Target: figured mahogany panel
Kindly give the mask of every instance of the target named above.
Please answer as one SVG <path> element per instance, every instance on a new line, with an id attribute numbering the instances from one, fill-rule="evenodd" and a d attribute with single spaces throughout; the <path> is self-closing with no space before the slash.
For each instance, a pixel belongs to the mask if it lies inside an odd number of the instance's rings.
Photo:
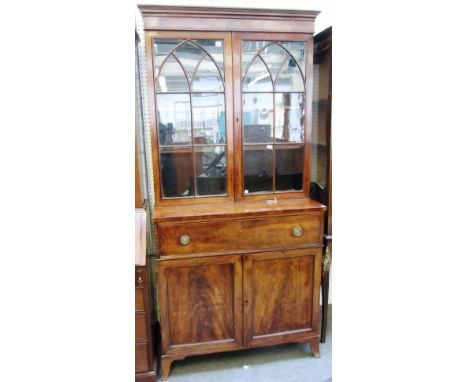
<path id="1" fill-rule="evenodd" d="M 320 263 L 318 259 L 320 255 L 320 249 L 308 249 L 308 250 L 276 252 L 246 255 L 244 262 L 245 335 L 246 345 L 253 345 L 284 342 L 289 337 L 299 338 L 312 336 L 318 329 L 314 323 L 314 309 L 318 311 L 318 297 L 316 293 L 320 286 L 316 281 L 321 279 L 316 270 L 320 271 Z"/>
<path id="2" fill-rule="evenodd" d="M 312 304 L 313 258 L 308 257 L 300 258 L 268 260 L 254 262 L 253 277 L 255 285 L 254 308 L 254 335 L 260 335 L 308 328 L 312 325 L 310 321 Z"/>
<path id="3" fill-rule="evenodd" d="M 320 214 L 282 216 L 259 219 L 246 219 L 215 221 L 183 224 L 177 223 L 162 223 L 158 225 L 160 248 L 161 255 L 235 251 L 239 250 L 279 248 L 290 246 L 296 246 L 321 243 L 321 221 Z M 182 235 L 190 236 L 190 242 L 184 246 L 179 240 Z M 296 228 L 302 230 L 300 236 L 295 236 L 292 231 Z"/>
<path id="4" fill-rule="evenodd" d="M 237 341 L 240 347 L 241 335 L 241 314 L 242 270 L 241 257 L 229 256 L 222 256 L 217 258 L 199 259 L 192 259 L 184 261 L 159 262 L 160 272 L 158 279 L 161 302 L 161 325 L 167 329 L 163 333 L 163 349 L 186 347 L 195 347 L 199 348 L 215 346 L 222 346 L 228 342 L 232 348 Z"/>

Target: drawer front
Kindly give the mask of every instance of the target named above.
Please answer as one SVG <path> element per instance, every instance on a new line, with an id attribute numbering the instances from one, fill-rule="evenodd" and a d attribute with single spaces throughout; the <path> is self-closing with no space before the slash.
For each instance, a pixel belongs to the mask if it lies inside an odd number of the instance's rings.
<path id="1" fill-rule="evenodd" d="M 137 343 L 135 346 L 135 371 L 138 372 L 144 372 L 150 370 L 149 365 L 150 367 L 148 360 L 148 346 L 147 342 L 142 342 L 144 343 Z"/>
<path id="2" fill-rule="evenodd" d="M 136 311 L 143 311 L 145 310 L 144 303 L 144 293 L 143 288 L 135 288 L 135 307 Z"/>
<path id="3" fill-rule="evenodd" d="M 285 248 L 298 245 L 321 244 L 321 221 L 320 214 L 310 214 L 306 215 L 278 216 L 265 218 L 230 220 L 190 223 L 158 223 L 158 229 L 161 255 L 204 253 L 233 251 L 255 249 Z"/>
<path id="4" fill-rule="evenodd" d="M 144 313 L 137 313 L 135 317 L 135 340 L 138 341 L 147 339 L 146 315 L 145 313 Z"/>

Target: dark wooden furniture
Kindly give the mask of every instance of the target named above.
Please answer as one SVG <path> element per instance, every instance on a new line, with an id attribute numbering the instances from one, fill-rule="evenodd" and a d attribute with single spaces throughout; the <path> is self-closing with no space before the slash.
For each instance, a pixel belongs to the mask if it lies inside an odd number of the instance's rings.
<path id="1" fill-rule="evenodd" d="M 161 378 L 167 379 L 172 362 L 193 355 L 293 342 L 309 343 L 313 354 L 319 357 L 319 309 L 325 205 L 309 199 L 312 121 L 313 34 L 314 20 L 318 12 L 159 7 L 141 6 L 144 19 L 152 133 L 156 207 L 152 213 L 158 245 L 156 270 L 162 343 Z"/>
<path id="2" fill-rule="evenodd" d="M 157 366 L 156 359 L 153 353 L 153 338 L 151 316 L 150 294 L 149 283 L 149 273 L 146 264 L 146 234 L 146 226 L 143 224 L 139 224 L 142 220 L 136 218 L 136 241 L 142 241 L 143 243 L 136 243 L 136 251 L 140 251 L 142 254 L 136 254 L 135 279 L 135 381 L 140 382 L 155 382 Z M 143 189 L 144 185 L 140 169 L 143 164 L 140 161 L 140 154 L 143 149 L 138 143 L 138 136 L 143 133 L 143 127 L 141 126 L 142 116 L 142 106 L 140 92 L 140 84 L 137 45 L 138 41 L 138 34 L 135 32 L 135 85 L 135 109 L 136 115 L 135 138 L 135 213 L 139 216 L 138 214 L 145 214 L 145 201 Z"/>
<path id="3" fill-rule="evenodd" d="M 147 266 L 142 267 L 135 267 L 135 380 L 141 382 L 152 382 L 156 381 L 156 361 L 153 355 L 153 348 L 151 327 L 149 289 L 148 273 Z"/>
<path id="4" fill-rule="evenodd" d="M 323 273 L 322 280 L 322 311 L 321 342 L 326 342 L 330 269 L 332 252 L 332 159 L 331 120 L 332 98 L 332 27 L 330 27 L 315 36 L 314 43 L 314 106 L 317 119 L 316 128 L 312 143 L 313 152 L 316 156 L 313 160 L 313 169 L 311 177 L 311 197 L 329 207 L 325 216 Z"/>

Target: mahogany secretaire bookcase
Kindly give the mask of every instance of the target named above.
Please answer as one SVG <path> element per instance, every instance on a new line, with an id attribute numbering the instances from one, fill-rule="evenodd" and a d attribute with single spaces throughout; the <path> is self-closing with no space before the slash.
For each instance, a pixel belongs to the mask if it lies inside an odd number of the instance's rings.
<path id="1" fill-rule="evenodd" d="M 168 377 L 171 363 L 187 356 L 292 342 L 310 343 L 313 355 L 319 356 L 319 297 L 321 280 L 324 206 L 309 198 L 312 120 L 313 35 L 315 18 L 318 12 L 273 10 L 195 8 L 140 6 L 144 20 L 152 132 L 155 205 L 153 216 L 158 246 L 156 271 L 162 342 L 162 380 Z"/>

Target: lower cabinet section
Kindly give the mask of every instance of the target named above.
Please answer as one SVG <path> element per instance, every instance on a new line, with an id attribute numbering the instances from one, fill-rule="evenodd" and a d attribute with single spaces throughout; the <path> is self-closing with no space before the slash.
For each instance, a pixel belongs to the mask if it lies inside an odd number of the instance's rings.
<path id="1" fill-rule="evenodd" d="M 191 355 L 209 353 L 290 342 L 310 342 L 314 356 L 319 356 L 318 345 L 319 298 L 321 273 L 321 248 L 307 248 L 238 255 L 224 255 L 184 259 L 158 261 L 158 286 L 162 342 L 162 379 L 168 378 L 171 362 Z"/>

